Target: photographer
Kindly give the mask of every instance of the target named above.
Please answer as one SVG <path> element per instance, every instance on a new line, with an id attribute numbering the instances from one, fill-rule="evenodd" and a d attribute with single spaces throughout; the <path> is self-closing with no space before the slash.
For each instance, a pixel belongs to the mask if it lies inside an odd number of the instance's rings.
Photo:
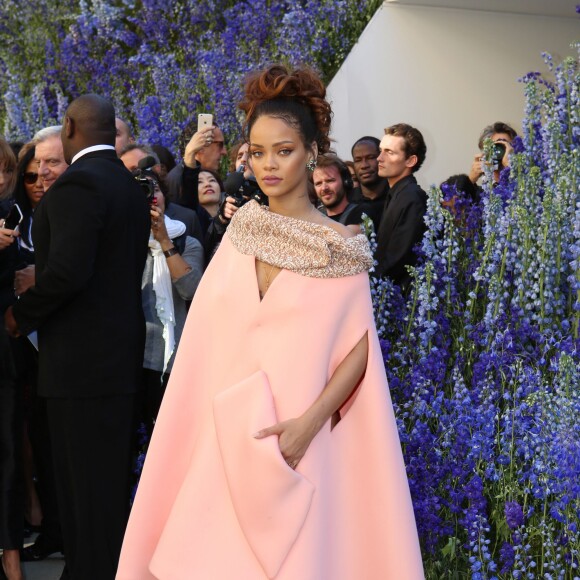
<path id="1" fill-rule="evenodd" d="M 132 143 L 122 150 L 119 157 L 127 169 L 132 172 L 142 169 L 152 169 L 160 177 L 161 164 L 158 156 L 152 148 L 144 144 Z M 169 198 L 166 201 L 166 215 L 173 219 L 184 223 L 186 227 L 186 234 L 197 239 L 201 242 L 203 241 L 203 235 L 201 226 L 198 218 L 196 212 L 186 207 L 181 206 L 176 203 L 169 203 Z M 163 178 L 160 182 L 164 182 Z"/>
<path id="2" fill-rule="evenodd" d="M 499 180 L 499 175 L 502 169 L 509 166 L 509 157 L 513 150 L 512 143 L 517 133 L 512 127 L 502 122 L 496 122 L 483 129 L 478 142 L 480 153 L 474 156 L 474 160 L 469 175 L 470 180 L 475 183 L 481 178 L 484 173 L 484 143 L 486 139 L 491 139 L 494 143 L 494 149 L 492 153 L 492 161 L 494 164 L 493 180 L 496 184 Z"/>
<path id="3" fill-rule="evenodd" d="M 142 301 L 146 324 L 146 337 L 140 407 L 142 418 L 150 435 L 158 412 L 173 363 L 174 355 L 182 333 L 186 317 L 186 303 L 192 299 L 203 273 L 204 260 L 203 249 L 199 241 L 187 235 L 185 226 L 182 222 L 170 219 L 165 213 L 167 189 L 153 170 L 137 170 L 137 176 L 142 187 L 149 185 L 146 195 L 151 196 L 151 236 L 142 281 Z"/>

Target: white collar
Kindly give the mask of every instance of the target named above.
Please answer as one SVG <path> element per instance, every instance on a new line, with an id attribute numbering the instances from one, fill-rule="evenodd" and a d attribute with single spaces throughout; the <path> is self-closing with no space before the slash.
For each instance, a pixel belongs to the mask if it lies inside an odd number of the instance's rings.
<path id="1" fill-rule="evenodd" d="M 78 152 L 72 159 L 71 164 L 73 163 L 81 157 L 87 154 L 95 151 L 104 150 L 115 150 L 115 146 L 107 145 L 101 144 L 103 145 L 96 145 L 85 148 Z"/>

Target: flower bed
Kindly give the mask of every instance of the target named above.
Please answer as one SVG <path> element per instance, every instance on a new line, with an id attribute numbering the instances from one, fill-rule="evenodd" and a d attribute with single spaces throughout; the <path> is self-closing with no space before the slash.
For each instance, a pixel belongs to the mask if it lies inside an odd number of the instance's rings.
<path id="1" fill-rule="evenodd" d="M 240 121 L 236 107 L 241 95 L 242 81 L 245 73 L 273 62 L 284 62 L 292 65 L 307 63 L 318 69 L 328 83 L 382 1 L 378 0 L 310 0 L 306 2 L 291 2 L 287 0 L 114 0 L 52 1 L 3 0 L 0 9 L 0 129 L 8 139 L 29 139 L 36 130 L 50 124 L 60 123 L 68 102 L 82 93 L 94 92 L 112 99 L 119 115 L 131 123 L 142 142 L 165 145 L 177 153 L 177 139 L 185 124 L 202 112 L 213 112 L 229 143 L 240 137 Z"/>
<path id="2" fill-rule="evenodd" d="M 577 59 L 569 58 L 556 68 L 546 56 L 556 82 L 550 84 L 535 73 L 524 78 L 527 101 L 524 135 L 516 144 L 510 168 L 503 171 L 498 186 L 485 188 L 481 204 L 473 205 L 457 191 L 433 189 L 429 195 L 427 220 L 429 229 L 420 248 L 421 260 L 414 272 L 415 284 L 411 295 L 405 299 L 391 282 L 373 279 L 373 299 L 387 373 L 399 424 L 428 578 L 579 578 L 578 565 L 580 502 L 580 263 L 579 76 Z M 455 215 L 443 207 L 441 201 L 455 197 Z"/>

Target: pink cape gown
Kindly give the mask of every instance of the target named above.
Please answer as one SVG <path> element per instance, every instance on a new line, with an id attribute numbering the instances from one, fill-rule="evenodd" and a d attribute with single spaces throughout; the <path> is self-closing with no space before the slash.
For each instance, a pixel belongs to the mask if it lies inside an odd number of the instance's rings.
<path id="1" fill-rule="evenodd" d="M 421 580 L 424 576 L 413 510 L 381 353 L 375 329 L 367 272 L 340 278 L 311 278 L 283 269 L 260 302 L 254 256 L 238 253 L 226 234 L 199 287 L 191 307 L 148 454 L 127 529 L 117 575 L 117 580 Z M 365 377 L 341 411 L 342 419 L 331 432 L 330 422 L 317 434 L 295 472 L 284 462 L 275 436 L 257 441 L 252 435 L 260 429 L 301 414 L 315 400 L 340 363 L 368 331 L 369 353 Z"/>

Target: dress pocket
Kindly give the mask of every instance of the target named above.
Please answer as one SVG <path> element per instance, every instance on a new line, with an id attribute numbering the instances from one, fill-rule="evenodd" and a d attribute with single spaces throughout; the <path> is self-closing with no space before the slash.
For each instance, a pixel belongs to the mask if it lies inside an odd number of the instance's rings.
<path id="1" fill-rule="evenodd" d="M 273 436 L 258 440 L 253 437 L 254 433 L 277 422 L 273 397 L 266 373 L 258 371 L 243 381 L 221 392 L 214 398 L 213 407 L 216 432 L 231 499 L 241 528 L 252 550 L 269 578 L 275 578 L 304 525 L 314 493 L 314 486 L 305 478 L 287 465 L 279 449 L 278 438 Z"/>

